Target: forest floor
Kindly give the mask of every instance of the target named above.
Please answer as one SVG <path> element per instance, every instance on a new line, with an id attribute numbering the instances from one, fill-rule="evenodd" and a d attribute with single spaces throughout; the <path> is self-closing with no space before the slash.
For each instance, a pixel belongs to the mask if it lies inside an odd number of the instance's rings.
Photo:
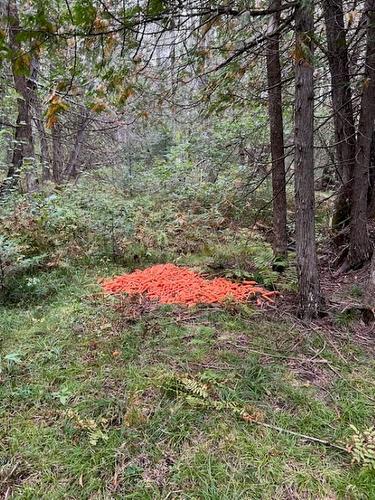
<path id="1" fill-rule="evenodd" d="M 279 307 L 262 309 L 249 305 L 185 308 L 155 305 L 145 301 L 116 298 L 102 294 L 96 280 L 127 270 L 104 263 L 101 268 L 63 266 L 38 273 L 38 286 L 49 291 L 44 298 L 0 308 L 0 326 L 2 346 L 1 369 L 1 419 L 0 494 L 2 498 L 95 499 L 123 498 L 140 499 L 294 499 L 375 498 L 375 473 L 351 463 L 350 455 L 337 449 L 265 427 L 266 423 L 345 446 L 352 433 L 351 424 L 362 430 L 373 425 L 375 414 L 375 340 L 370 331 L 353 324 L 347 309 L 308 327 L 295 318 L 281 298 Z M 242 408 L 252 416 L 248 422 L 232 408 Z M 194 387 L 203 398 L 192 398 L 185 386 Z"/>

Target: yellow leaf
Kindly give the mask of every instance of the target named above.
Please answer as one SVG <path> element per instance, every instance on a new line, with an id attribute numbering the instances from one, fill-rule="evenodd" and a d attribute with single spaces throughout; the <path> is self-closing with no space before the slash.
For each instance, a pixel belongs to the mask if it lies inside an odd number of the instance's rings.
<path id="1" fill-rule="evenodd" d="M 48 128 L 53 128 L 58 121 L 58 114 L 69 109 L 69 105 L 62 100 L 57 94 L 53 92 L 50 97 L 48 101 L 48 106 L 46 114 L 46 124 Z"/>
<path id="2" fill-rule="evenodd" d="M 94 112 L 99 113 L 104 111 L 107 109 L 107 105 L 102 101 L 97 101 L 90 105 L 90 109 Z"/>

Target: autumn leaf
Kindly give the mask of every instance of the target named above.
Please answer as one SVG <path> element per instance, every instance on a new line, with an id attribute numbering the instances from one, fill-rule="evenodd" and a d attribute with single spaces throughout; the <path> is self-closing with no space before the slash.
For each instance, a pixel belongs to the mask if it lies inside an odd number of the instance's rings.
<path id="1" fill-rule="evenodd" d="M 103 101 L 99 100 L 97 101 L 96 101 L 89 106 L 92 111 L 96 113 L 99 113 L 105 111 L 107 108 L 107 106 Z"/>
<path id="2" fill-rule="evenodd" d="M 51 129 L 55 126 L 58 121 L 58 116 L 60 113 L 69 109 L 69 105 L 62 100 L 57 94 L 53 93 L 50 97 L 48 101 L 48 106 L 46 114 L 46 123 L 47 127 Z"/>

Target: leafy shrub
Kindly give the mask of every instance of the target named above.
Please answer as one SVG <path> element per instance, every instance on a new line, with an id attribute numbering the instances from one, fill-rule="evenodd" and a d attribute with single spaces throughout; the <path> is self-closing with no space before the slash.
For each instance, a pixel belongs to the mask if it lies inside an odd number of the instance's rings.
<path id="1" fill-rule="evenodd" d="M 0 234 L 0 289 L 7 289 L 9 279 L 12 275 L 31 270 L 40 265 L 44 260 L 46 256 L 45 254 L 31 256 L 27 256 L 28 247 L 15 240 Z"/>

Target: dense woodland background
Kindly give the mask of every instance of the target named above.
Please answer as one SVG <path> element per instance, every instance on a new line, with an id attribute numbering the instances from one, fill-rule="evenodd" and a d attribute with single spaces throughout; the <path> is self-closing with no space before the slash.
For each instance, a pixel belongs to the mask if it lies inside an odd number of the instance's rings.
<path id="1" fill-rule="evenodd" d="M 275 351 L 268 360 L 296 358 L 314 363 L 335 338 L 360 344 L 371 360 L 375 297 L 374 213 L 375 208 L 375 1 L 249 0 L 173 0 L 0 0 L 0 299 L 4 312 L 4 336 L 11 330 L 13 339 L 2 362 L 4 373 L 22 377 L 23 360 L 33 355 L 32 330 L 45 314 L 51 332 L 70 315 L 62 306 L 76 296 L 75 314 L 80 317 L 81 289 L 93 291 L 99 278 L 161 261 L 191 266 L 209 276 L 225 276 L 235 280 L 254 279 L 267 288 L 281 292 L 280 300 L 265 319 L 261 334 Z M 375 484 L 371 476 L 346 476 L 337 483 L 330 478 L 332 462 L 316 483 L 285 482 L 287 468 L 265 486 L 255 478 L 251 486 L 228 481 L 238 466 L 208 486 L 198 482 L 196 491 L 184 475 L 167 487 L 151 475 L 157 489 L 149 495 L 135 480 L 140 470 L 148 471 L 152 461 L 122 461 L 123 480 L 111 479 L 93 479 L 86 484 L 87 470 L 77 467 L 71 498 L 93 498 L 115 498 L 128 490 L 140 495 L 128 498 L 169 498 L 167 493 L 182 486 L 181 498 L 374 498 Z M 358 345 L 341 356 L 341 347 L 334 343 L 326 362 L 335 376 L 335 361 L 350 371 L 341 380 L 335 417 L 320 416 L 321 408 L 311 406 L 323 425 L 308 424 L 305 433 L 320 434 L 326 423 L 342 417 L 341 428 L 330 437 L 345 437 L 350 424 L 368 426 L 372 413 L 367 409 L 356 419 L 356 408 L 367 408 L 372 392 L 370 364 L 362 380 L 365 388 L 351 390 L 344 384 L 365 365 L 350 367 Z M 24 498 L 42 498 L 48 485 L 23 485 L 34 452 L 30 452 L 19 477 L 5 472 L 4 494 L 9 495 L 22 483 Z M 53 399 L 64 406 L 74 399 L 75 390 L 58 375 L 51 379 Z M 219 329 L 241 321 L 234 329 L 253 328 L 243 319 L 248 313 L 230 305 Z M 277 331 L 283 324 L 289 333 L 298 324 L 298 338 L 311 334 L 324 336 L 301 345 L 290 339 L 279 344 Z M 147 376 L 125 374 L 137 389 L 129 399 L 136 414 Z M 122 321 L 141 321 L 142 314 L 156 314 L 129 302 L 121 314 Z M 192 367 L 202 359 L 185 359 L 175 345 L 168 356 Z M 211 339 L 212 317 L 204 318 L 198 334 Z M 91 430 L 104 448 L 107 430 L 98 423 Z M 264 365 L 251 368 L 251 377 L 263 386 Z M 97 327 L 66 323 L 66 328 L 80 337 L 83 330 Z M 134 352 L 143 346 L 131 344 L 142 327 L 126 325 L 136 330 L 126 340 Z M 174 450 L 162 464 L 162 476 L 176 459 Z M 104 306 L 92 301 L 85 312 L 102 311 Z M 341 333 L 354 320 L 356 334 Z M 253 386 L 256 401 L 268 393 Z M 348 394 L 347 414 L 341 406 L 343 395 Z M 222 372 L 208 382 L 224 383 Z M 67 340 L 61 349 L 82 342 Z M 96 319 L 101 328 L 112 319 Z M 111 345 L 108 356 L 122 350 Z M 313 478 L 317 470 L 307 470 L 306 477 Z M 89 347 L 96 353 L 98 338 Z M 288 345 L 288 356 L 279 345 Z M 57 331 L 52 343 L 60 343 Z"/>

